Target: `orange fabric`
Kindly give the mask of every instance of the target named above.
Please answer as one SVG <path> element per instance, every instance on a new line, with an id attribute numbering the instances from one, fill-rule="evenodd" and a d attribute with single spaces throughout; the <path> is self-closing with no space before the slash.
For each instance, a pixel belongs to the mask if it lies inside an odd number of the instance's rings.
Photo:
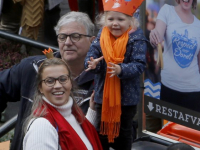
<path id="1" fill-rule="evenodd" d="M 129 16 L 133 16 L 133 14 L 142 3 L 145 0 L 119 0 L 121 1 L 117 0 L 119 1 L 109 0 L 103 0 L 103 3 L 104 11 L 115 11 L 123 13 L 129 15 Z"/>
<path id="2" fill-rule="evenodd" d="M 114 138 L 118 137 L 119 135 L 120 124 L 121 108 L 121 90 L 120 79 L 116 76 L 112 77 L 108 77 L 111 75 L 107 73 L 110 70 L 107 68 L 106 76 L 104 86 L 103 98 L 102 109 L 101 126 L 100 130 L 100 134 L 107 135 L 108 135 L 108 141 L 110 142 L 114 142 Z M 132 29 L 130 28 L 122 35 L 119 38 L 115 39 L 107 27 L 104 27 L 101 34 L 100 40 L 100 44 L 104 58 L 108 67 L 108 62 L 112 62 L 113 63 L 118 64 L 123 62 L 125 53 L 126 51 L 126 47 L 128 40 L 129 37 L 128 32 Z"/>

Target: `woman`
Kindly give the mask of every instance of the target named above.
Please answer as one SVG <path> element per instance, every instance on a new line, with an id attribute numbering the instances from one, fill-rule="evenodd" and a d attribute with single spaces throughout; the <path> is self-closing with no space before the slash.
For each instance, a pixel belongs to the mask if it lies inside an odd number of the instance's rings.
<path id="1" fill-rule="evenodd" d="M 163 57 L 164 67 L 161 71 L 161 83 L 162 81 L 161 90 L 161 99 L 196 111 L 200 111 L 200 76 L 199 71 L 200 57 L 199 53 L 200 47 L 200 22 L 192 13 L 191 8 L 195 9 L 197 4 L 197 0 L 175 0 L 179 4 L 175 7 L 166 4 L 162 7 L 157 17 L 156 25 L 155 29 L 151 31 L 150 36 L 150 42 L 155 46 L 160 43 L 164 40 L 164 48 Z"/>
<path id="2" fill-rule="evenodd" d="M 23 143 L 23 150 L 35 150 L 42 149 L 55 150 L 59 149 L 66 150 L 76 149 L 87 150 L 102 150 L 101 145 L 96 131 L 92 124 L 85 118 L 81 110 L 74 101 L 71 94 L 72 86 L 71 74 L 67 65 L 64 61 L 58 58 L 52 58 L 44 61 L 39 68 L 37 76 L 36 84 L 37 88 L 35 94 L 32 110 L 32 112 L 25 124 L 25 132 L 26 132 Z"/>

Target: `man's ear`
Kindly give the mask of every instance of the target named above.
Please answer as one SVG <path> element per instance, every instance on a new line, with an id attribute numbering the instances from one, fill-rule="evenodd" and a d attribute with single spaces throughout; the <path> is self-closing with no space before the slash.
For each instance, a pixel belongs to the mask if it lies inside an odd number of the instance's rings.
<path id="1" fill-rule="evenodd" d="M 90 36 L 90 41 L 92 44 L 92 41 L 97 37 L 93 36 L 91 38 Z"/>

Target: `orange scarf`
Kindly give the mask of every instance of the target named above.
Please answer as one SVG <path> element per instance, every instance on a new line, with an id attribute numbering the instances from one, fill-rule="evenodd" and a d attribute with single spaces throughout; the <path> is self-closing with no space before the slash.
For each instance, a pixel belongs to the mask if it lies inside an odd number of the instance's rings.
<path id="1" fill-rule="evenodd" d="M 120 124 L 121 108 L 121 87 L 120 80 L 117 76 L 109 77 L 111 75 L 107 73 L 110 70 L 107 68 L 106 77 L 105 79 L 103 96 L 102 109 L 101 126 L 100 130 L 100 134 L 107 135 L 108 135 L 108 142 L 114 142 L 114 138 L 118 137 L 119 135 Z M 130 28 L 122 35 L 119 38 L 115 39 L 107 27 L 104 27 L 101 34 L 100 40 L 100 44 L 103 55 L 108 67 L 108 62 L 111 62 L 115 64 L 118 64 L 123 62 L 125 53 L 126 51 L 126 47 L 128 40 L 129 37 L 128 32 L 132 29 Z"/>

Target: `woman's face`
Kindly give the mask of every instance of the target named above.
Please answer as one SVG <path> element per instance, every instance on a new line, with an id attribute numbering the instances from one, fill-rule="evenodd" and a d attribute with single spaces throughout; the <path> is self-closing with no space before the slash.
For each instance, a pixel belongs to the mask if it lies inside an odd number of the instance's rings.
<path id="1" fill-rule="evenodd" d="M 192 6 L 193 0 L 180 0 L 180 1 L 179 5 L 185 10 L 191 10 Z"/>
<path id="2" fill-rule="evenodd" d="M 68 78 L 69 73 L 67 69 L 64 65 L 55 65 L 57 66 L 52 66 L 46 67 L 43 71 L 42 76 L 42 80 L 45 80 L 41 82 L 40 89 L 39 89 L 42 94 L 53 104 L 57 106 L 59 106 L 63 105 L 67 103 L 69 98 L 72 86 L 71 80 Z M 52 86 L 50 86 L 46 85 L 50 82 Z M 53 85 L 54 82 L 53 82 L 55 78 L 59 80 L 55 80 L 55 84 Z M 46 83 L 45 82 L 46 80 Z"/>

